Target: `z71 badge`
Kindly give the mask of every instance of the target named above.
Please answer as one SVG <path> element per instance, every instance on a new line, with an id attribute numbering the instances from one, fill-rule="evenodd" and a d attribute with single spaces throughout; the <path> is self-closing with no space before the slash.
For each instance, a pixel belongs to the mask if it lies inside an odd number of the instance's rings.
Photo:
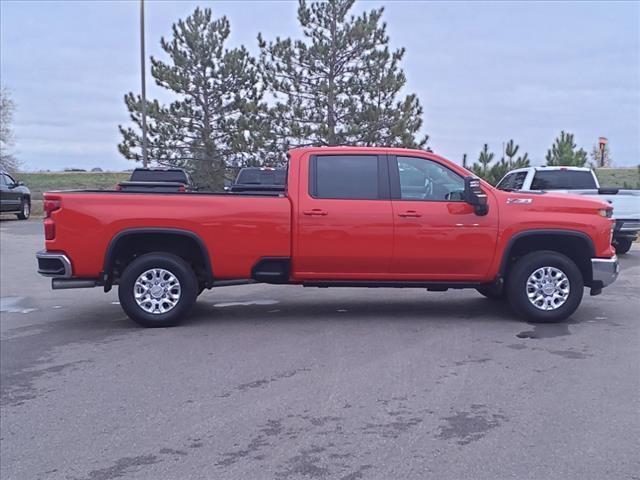
<path id="1" fill-rule="evenodd" d="M 532 199 L 530 198 L 510 198 L 507 198 L 506 204 L 528 204 L 532 203 Z"/>

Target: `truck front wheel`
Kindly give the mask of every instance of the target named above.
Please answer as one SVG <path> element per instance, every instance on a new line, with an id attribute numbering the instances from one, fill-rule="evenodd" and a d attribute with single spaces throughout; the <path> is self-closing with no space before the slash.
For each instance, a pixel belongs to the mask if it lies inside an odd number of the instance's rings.
<path id="1" fill-rule="evenodd" d="M 576 310 L 580 303 L 583 295 L 584 283 L 580 269 L 570 258 L 557 252 L 551 251 L 538 251 L 526 255 L 517 260 L 509 272 L 506 283 L 508 301 L 516 313 L 525 317 L 534 322 L 557 322 L 566 319 Z"/>
<path id="2" fill-rule="evenodd" d="M 120 279 L 118 293 L 121 306 L 127 315 L 138 324 L 147 327 L 167 327 L 177 325 L 192 307 L 196 300 L 198 292 L 198 282 L 194 271 L 186 261 L 175 255 L 162 252 L 155 252 L 140 256 L 131 262 L 124 271 Z"/>

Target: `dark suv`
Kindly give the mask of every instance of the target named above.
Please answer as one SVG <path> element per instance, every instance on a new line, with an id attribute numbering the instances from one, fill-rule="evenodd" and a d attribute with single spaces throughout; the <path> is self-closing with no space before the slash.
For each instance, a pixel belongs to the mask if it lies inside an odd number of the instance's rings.
<path id="1" fill-rule="evenodd" d="M 15 213 L 20 220 L 25 220 L 29 218 L 31 210 L 31 195 L 29 190 L 21 181 L 15 181 L 12 176 L 5 172 L 0 172 L 0 211 L 3 213 Z"/>

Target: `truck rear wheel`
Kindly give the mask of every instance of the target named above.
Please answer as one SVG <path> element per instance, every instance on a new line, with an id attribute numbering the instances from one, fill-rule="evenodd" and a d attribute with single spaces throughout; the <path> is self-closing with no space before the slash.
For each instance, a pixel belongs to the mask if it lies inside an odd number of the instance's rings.
<path id="1" fill-rule="evenodd" d="M 583 295 L 584 283 L 580 269 L 569 257 L 553 251 L 538 251 L 526 255 L 520 258 L 511 269 L 507 278 L 506 284 L 508 300 L 516 313 L 525 317 L 534 322 L 557 322 L 566 319 L 576 310 L 580 303 Z"/>
<path id="2" fill-rule="evenodd" d="M 177 325 L 192 307 L 196 300 L 198 292 L 198 282 L 194 271 L 186 261 L 175 255 L 163 252 L 155 252 L 140 256 L 131 262 L 124 271 L 120 279 L 118 293 L 121 306 L 127 315 L 138 324 L 147 327 L 167 327 Z"/>

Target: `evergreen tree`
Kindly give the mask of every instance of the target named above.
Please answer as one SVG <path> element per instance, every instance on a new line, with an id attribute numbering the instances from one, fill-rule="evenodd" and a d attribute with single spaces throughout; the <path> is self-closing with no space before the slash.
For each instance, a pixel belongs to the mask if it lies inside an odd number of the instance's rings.
<path id="1" fill-rule="evenodd" d="M 581 148 L 576 151 L 576 144 L 574 141 L 574 135 L 563 131 L 562 130 L 560 136 L 555 139 L 551 149 L 549 149 L 546 155 L 546 166 L 571 166 L 584 167 L 587 161 L 587 152 Z"/>
<path id="2" fill-rule="evenodd" d="M 484 144 L 483 148 L 479 155 L 478 162 L 474 163 L 471 167 L 472 172 L 483 179 L 488 180 L 489 175 L 490 171 L 489 165 L 492 161 L 495 155 L 494 153 L 489 151 L 488 144 Z"/>
<path id="3" fill-rule="evenodd" d="M 230 26 L 226 17 L 213 19 L 211 9 L 197 9 L 185 19 L 178 21 L 172 28 L 173 39 L 161 39 L 161 46 L 169 58 L 169 63 L 152 57 L 151 73 L 157 84 L 174 94 L 175 100 L 166 106 L 156 100 L 148 101 L 148 150 L 150 160 L 156 164 L 182 167 L 190 171 L 198 185 L 222 191 L 226 166 L 247 164 L 257 161 L 251 157 L 264 142 L 259 129 L 262 92 L 260 87 L 256 63 L 245 48 L 225 49 L 224 45 L 230 33 Z M 141 113 L 142 101 L 140 96 L 129 93 L 124 99 L 136 128 L 119 126 L 124 139 L 118 147 L 123 156 L 134 161 L 141 161 Z"/>
<path id="4" fill-rule="evenodd" d="M 513 163 L 513 158 L 516 155 L 519 148 L 519 145 L 515 144 L 513 139 L 511 139 L 506 143 L 505 153 L 508 158 L 508 165 L 509 169 L 513 168 L 511 167 Z"/>
<path id="5" fill-rule="evenodd" d="M 279 147 L 313 145 L 382 145 L 421 148 L 426 145 L 427 137 L 416 138 L 422 123 L 422 108 L 417 97 L 412 94 L 400 99 L 398 94 L 407 81 L 399 65 L 404 55 L 404 48 L 390 52 L 386 26 L 381 20 L 383 9 L 375 9 L 358 16 L 348 16 L 355 0 L 332 0 L 308 3 L 304 0 L 299 0 L 298 19 L 303 31 L 304 40 L 277 39 L 268 43 L 259 34 L 258 39 L 261 50 L 261 64 L 266 84 L 275 97 L 275 105 L 270 111 L 273 139 Z"/>
<path id="6" fill-rule="evenodd" d="M 491 184 L 496 185 L 509 171 L 530 166 L 530 162 L 527 152 L 513 160 L 519 149 L 519 145 L 515 144 L 513 140 L 509 140 L 505 149 L 505 153 L 507 158 L 503 157 L 496 163 L 492 165 L 493 160 L 495 156 L 493 152 L 490 152 L 487 144 L 484 144 L 482 151 L 480 153 L 478 161 L 471 166 L 471 171 Z"/>

